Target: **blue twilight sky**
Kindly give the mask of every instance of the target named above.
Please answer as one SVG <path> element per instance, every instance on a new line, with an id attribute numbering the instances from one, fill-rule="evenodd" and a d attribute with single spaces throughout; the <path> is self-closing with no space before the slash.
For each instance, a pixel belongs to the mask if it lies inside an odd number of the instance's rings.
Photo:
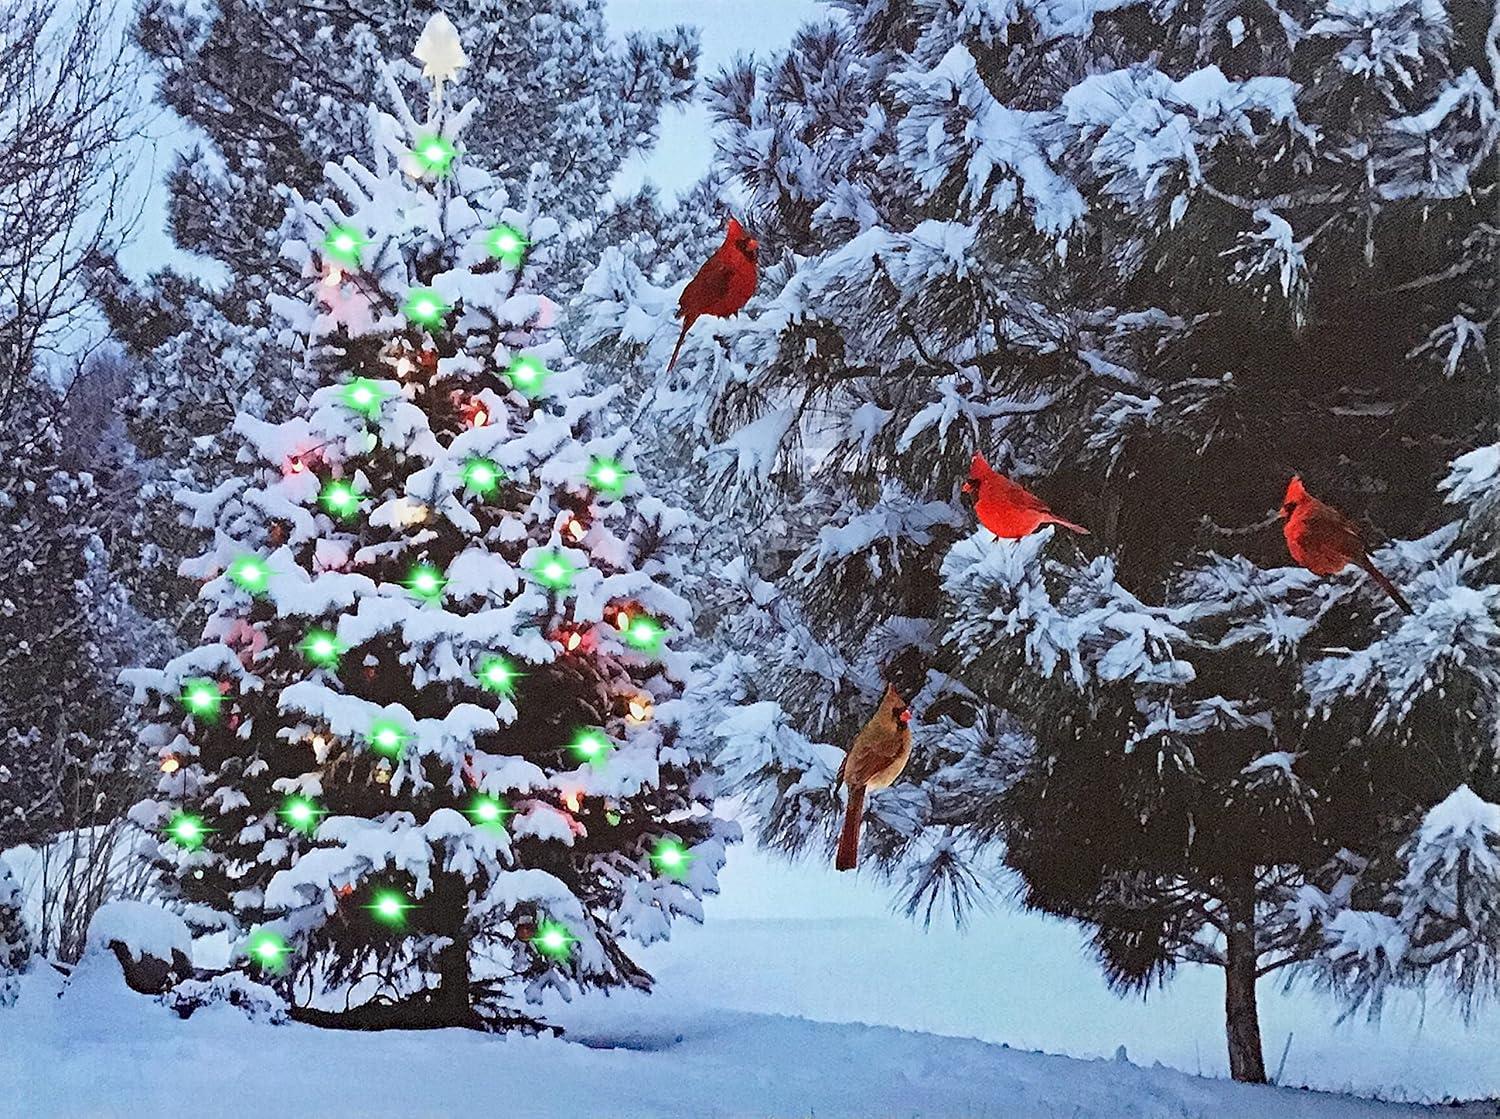
<path id="1" fill-rule="evenodd" d="M 761 53 L 784 46 L 801 23 L 819 14 L 816 0 L 607 0 L 606 9 L 611 27 L 621 35 L 633 30 L 660 30 L 680 24 L 696 25 L 700 28 L 702 48 L 700 74 L 709 75 L 738 54 Z M 175 250 L 166 231 L 165 195 L 160 178 L 170 165 L 172 152 L 189 141 L 185 127 L 173 115 L 162 113 L 154 118 L 148 142 L 139 158 L 132 187 L 144 201 L 135 234 L 120 256 L 131 273 L 141 276 L 168 262 L 192 265 Z M 712 150 L 708 115 L 699 104 L 668 112 L 662 121 L 661 140 L 651 153 L 633 158 L 620 170 L 614 189 L 627 192 L 649 178 L 671 195 L 689 187 L 708 166 Z"/>

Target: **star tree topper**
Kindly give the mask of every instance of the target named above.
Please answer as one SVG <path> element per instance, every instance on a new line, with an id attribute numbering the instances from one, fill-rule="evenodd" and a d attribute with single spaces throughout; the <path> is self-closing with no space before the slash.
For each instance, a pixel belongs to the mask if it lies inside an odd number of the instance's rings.
<path id="1" fill-rule="evenodd" d="M 411 54 L 424 65 L 423 75 L 433 82 L 435 94 L 440 96 L 443 84 L 454 79 L 459 71 L 470 63 L 462 47 L 457 29 L 447 16 L 440 12 L 430 16 Z"/>

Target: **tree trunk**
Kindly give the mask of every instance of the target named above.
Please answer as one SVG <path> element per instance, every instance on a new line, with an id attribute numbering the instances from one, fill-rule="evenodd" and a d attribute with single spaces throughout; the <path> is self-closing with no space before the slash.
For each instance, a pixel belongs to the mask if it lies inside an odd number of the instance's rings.
<path id="1" fill-rule="evenodd" d="M 1238 1082 L 1266 1083 L 1256 992 L 1258 957 L 1255 945 L 1255 878 L 1252 870 L 1242 878 L 1230 881 L 1225 909 L 1227 919 L 1225 975 L 1225 1004 L 1228 1051 L 1231 1077 Z"/>
<path id="2" fill-rule="evenodd" d="M 469 941 L 464 927 L 467 914 L 468 893 L 466 880 L 454 875 L 441 875 L 434 882 L 433 902 L 435 930 L 450 939 L 450 944 L 438 952 L 435 961 L 439 986 L 432 993 L 433 1008 L 441 1014 L 452 1016 L 456 1025 L 471 1016 L 469 958 Z"/>

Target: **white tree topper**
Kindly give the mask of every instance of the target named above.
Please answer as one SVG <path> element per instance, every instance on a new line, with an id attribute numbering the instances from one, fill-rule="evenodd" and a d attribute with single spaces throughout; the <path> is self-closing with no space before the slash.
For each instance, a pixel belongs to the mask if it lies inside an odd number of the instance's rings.
<path id="1" fill-rule="evenodd" d="M 470 63 L 462 45 L 456 28 L 444 13 L 438 12 L 429 17 L 411 54 L 424 65 L 423 76 L 434 82 L 434 95 L 440 97 L 443 84 L 454 79 L 459 71 Z"/>

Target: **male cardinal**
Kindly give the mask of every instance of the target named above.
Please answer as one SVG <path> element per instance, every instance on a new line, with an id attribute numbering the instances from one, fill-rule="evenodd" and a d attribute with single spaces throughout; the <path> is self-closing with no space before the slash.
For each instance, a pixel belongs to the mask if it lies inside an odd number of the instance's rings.
<path id="1" fill-rule="evenodd" d="M 1289 483 L 1279 514 L 1284 521 L 1284 535 L 1291 555 L 1298 564 L 1316 575 L 1335 576 L 1351 563 L 1361 566 L 1404 613 L 1411 614 L 1413 609 L 1396 586 L 1371 561 L 1357 525 L 1341 512 L 1309 494 L 1295 474 Z"/>
<path id="2" fill-rule="evenodd" d="M 973 456 L 969 478 L 962 487 L 962 493 L 978 493 L 975 508 L 979 522 L 998 537 L 1014 540 L 1027 536 L 1044 524 L 1055 524 L 1077 533 L 1087 535 L 1088 530 L 1053 513 L 1046 504 L 1023 487 L 993 470 L 981 452 Z"/>
<path id="3" fill-rule="evenodd" d="M 856 736 L 847 753 L 837 778 L 849 787 L 845 817 L 838 845 L 835 866 L 840 871 L 853 869 L 857 864 L 865 795 L 867 788 L 889 787 L 903 771 L 911 752 L 910 710 L 892 686 L 888 685 L 878 710 Z"/>
<path id="4" fill-rule="evenodd" d="M 753 295 L 757 281 L 758 242 L 747 236 L 739 222 L 731 216 L 727 223 L 725 240 L 684 289 L 679 300 L 678 315 L 684 323 L 666 371 L 671 372 L 689 329 L 700 315 L 727 317 L 737 314 Z"/>

